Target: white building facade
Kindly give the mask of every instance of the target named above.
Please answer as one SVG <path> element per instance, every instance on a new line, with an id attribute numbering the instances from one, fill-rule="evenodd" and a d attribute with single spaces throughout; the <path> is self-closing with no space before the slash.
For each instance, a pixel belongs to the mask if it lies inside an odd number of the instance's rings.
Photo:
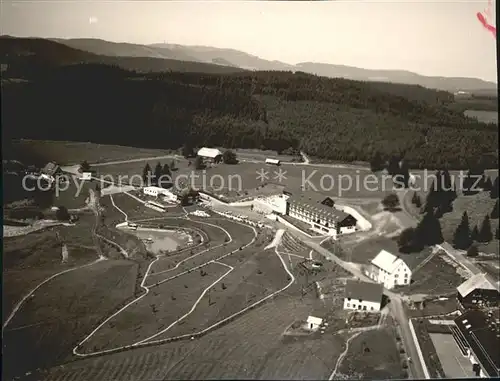
<path id="1" fill-rule="evenodd" d="M 382 284 L 387 289 L 391 289 L 397 286 L 410 285 L 412 273 L 410 269 L 402 259 L 384 250 L 382 250 L 371 262 L 369 269 L 365 273 L 372 279 L 378 283 Z"/>
<path id="2" fill-rule="evenodd" d="M 146 195 L 154 197 L 163 196 L 169 198 L 176 199 L 176 197 L 173 193 L 168 190 L 164 188 L 152 186 L 148 187 L 144 187 L 142 192 Z"/>
<path id="3" fill-rule="evenodd" d="M 334 206 L 333 200 L 327 198 L 321 202 L 308 202 L 307 200 L 297 199 L 292 197 L 287 200 L 287 209 L 286 214 L 294 218 L 310 225 L 310 229 L 323 235 L 328 235 L 335 239 L 340 235 L 352 233 L 356 231 L 356 219 L 352 216 L 337 209 Z"/>
<path id="4" fill-rule="evenodd" d="M 344 302 L 344 310 L 356 310 L 370 312 L 376 312 L 380 311 L 383 297 L 383 287 L 381 284 L 377 284 L 352 280 L 348 280 L 346 284 Z"/>
<path id="5" fill-rule="evenodd" d="M 197 151 L 197 156 L 201 157 L 205 160 L 209 160 L 215 162 L 219 162 L 222 158 L 222 153 L 219 149 L 203 147 Z"/>

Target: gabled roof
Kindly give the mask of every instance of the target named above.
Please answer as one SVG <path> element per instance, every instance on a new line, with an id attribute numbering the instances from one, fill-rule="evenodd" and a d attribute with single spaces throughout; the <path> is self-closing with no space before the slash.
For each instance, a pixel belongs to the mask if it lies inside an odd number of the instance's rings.
<path id="1" fill-rule="evenodd" d="M 371 261 L 371 264 L 379 268 L 388 272 L 388 273 L 392 273 L 401 263 L 405 264 L 403 260 L 399 258 L 385 250 L 381 250 L 377 256 Z"/>
<path id="2" fill-rule="evenodd" d="M 325 217 L 329 217 L 337 222 L 341 222 L 345 220 L 350 215 L 333 207 L 321 203 L 327 199 L 324 197 L 320 198 L 308 197 L 310 198 L 294 196 L 292 195 L 287 201 L 288 203 L 296 205 L 301 207 L 310 212 L 313 212 Z"/>
<path id="3" fill-rule="evenodd" d="M 197 155 L 200 156 L 204 157 L 215 158 L 218 156 L 222 155 L 222 153 L 220 150 L 212 148 L 203 147 L 198 151 Z"/>
<path id="4" fill-rule="evenodd" d="M 321 325 L 323 321 L 323 319 L 322 318 L 318 318 L 313 316 L 308 316 L 307 321 L 308 324 Z"/>
<path id="5" fill-rule="evenodd" d="M 498 377 L 500 372 L 500 336 L 496 328 L 494 320 L 490 318 L 480 310 L 470 310 L 455 319 L 454 322 L 470 348 L 474 353 L 476 358 L 483 368 L 489 377 Z"/>
<path id="6" fill-rule="evenodd" d="M 480 273 L 476 274 L 467 280 L 457 287 L 458 292 L 462 297 L 466 297 L 468 295 L 473 291 L 477 289 L 496 290 L 498 288 L 487 279 L 486 274 Z"/>
<path id="7" fill-rule="evenodd" d="M 383 294 L 383 286 L 382 284 L 351 280 L 346 281 L 345 293 L 345 297 L 357 300 L 361 299 L 361 300 L 365 301 L 381 303 Z"/>

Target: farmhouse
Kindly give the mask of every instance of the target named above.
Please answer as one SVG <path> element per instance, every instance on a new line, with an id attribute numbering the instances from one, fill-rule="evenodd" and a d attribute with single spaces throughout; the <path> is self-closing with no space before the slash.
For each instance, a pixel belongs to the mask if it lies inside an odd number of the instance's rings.
<path id="1" fill-rule="evenodd" d="M 201 157 L 204 161 L 209 161 L 215 163 L 219 163 L 222 159 L 222 153 L 219 149 L 209 148 L 203 147 L 198 151 L 197 156 Z"/>
<path id="2" fill-rule="evenodd" d="M 497 378 L 500 374 L 500 319 L 491 312 L 487 313 L 477 310 L 470 310 L 454 320 L 456 327 L 452 329 L 454 337 L 463 354 L 467 356 L 472 364 L 472 369 L 477 376 L 484 378 Z"/>
<path id="3" fill-rule="evenodd" d="M 319 329 L 323 321 L 323 319 L 316 317 L 312 316 L 308 316 L 307 321 L 307 329 L 313 331 L 315 331 Z"/>
<path id="4" fill-rule="evenodd" d="M 407 264 L 400 258 L 382 249 L 379 254 L 372 260 L 369 269 L 365 272 L 367 276 L 379 283 L 383 284 L 386 289 L 391 289 L 398 285 L 409 285 L 411 281 L 411 271 Z"/>
<path id="5" fill-rule="evenodd" d="M 377 284 L 352 280 L 348 280 L 345 287 L 344 310 L 358 310 L 374 312 L 380 311 L 383 294 L 383 288 L 382 284 Z"/>
<path id="6" fill-rule="evenodd" d="M 265 163 L 268 164 L 275 165 L 279 166 L 281 162 L 278 159 L 266 158 Z"/>
<path id="7" fill-rule="evenodd" d="M 339 210 L 334 207 L 334 202 L 331 198 L 327 197 L 323 199 L 318 199 L 290 196 L 286 200 L 286 215 L 304 222 L 310 225 L 313 231 L 327 235 L 331 235 L 335 240 L 338 235 L 351 233 L 356 231 L 356 226 L 357 220 L 352 216 L 344 212 Z"/>
<path id="8" fill-rule="evenodd" d="M 457 287 L 457 299 L 462 307 L 465 309 L 476 308 L 487 306 L 496 306 L 500 299 L 500 294 L 497 287 L 488 278 L 485 273 L 479 273 L 470 278 Z"/>

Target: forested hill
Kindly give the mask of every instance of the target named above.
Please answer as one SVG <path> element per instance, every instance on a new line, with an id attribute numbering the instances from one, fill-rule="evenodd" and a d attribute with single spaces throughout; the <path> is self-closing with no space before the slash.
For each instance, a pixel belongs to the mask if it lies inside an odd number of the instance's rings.
<path id="1" fill-rule="evenodd" d="M 404 156 L 412 167 L 429 168 L 466 168 L 480 161 L 491 168 L 497 165 L 498 126 L 484 124 L 466 118 L 449 107 L 454 101 L 450 93 L 429 90 L 422 87 L 324 78 L 303 73 L 279 72 L 252 72 L 229 74 L 166 73 L 145 75 L 126 71 L 120 68 L 95 64 L 78 64 L 68 66 L 46 67 L 31 79 L 29 71 L 22 75 L 27 81 L 4 81 L 2 122 L 5 139 L 20 138 L 68 140 L 162 148 L 178 148 L 184 144 L 282 150 L 300 149 L 313 156 L 344 161 L 371 160 L 378 151 L 387 156 L 397 154 Z"/>

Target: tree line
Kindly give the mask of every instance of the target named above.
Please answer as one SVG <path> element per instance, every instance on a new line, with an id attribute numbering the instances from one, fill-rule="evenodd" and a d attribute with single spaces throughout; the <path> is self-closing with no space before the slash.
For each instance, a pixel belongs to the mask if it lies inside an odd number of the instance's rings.
<path id="1" fill-rule="evenodd" d="M 498 130 L 496 125 L 485 124 L 466 117 L 452 108 L 453 100 L 449 93 L 409 86 L 324 78 L 303 73 L 279 72 L 260 72 L 225 74 L 185 73 L 138 74 L 107 65 L 90 64 L 65 66 L 44 71 L 29 82 L 5 84 L 2 90 L 4 109 L 2 120 L 5 139 L 21 138 L 84 141 L 106 144 L 132 145 L 153 148 L 181 148 L 185 143 L 194 146 L 223 146 L 229 148 L 267 149 L 282 152 L 286 150 L 301 150 L 312 156 L 339 161 L 372 161 L 375 155 L 404 157 L 407 165 L 413 168 L 466 168 L 481 162 L 491 168 L 498 165 L 497 150 Z"/>
<path id="2" fill-rule="evenodd" d="M 439 220 L 444 214 L 453 211 L 453 202 L 457 197 L 458 184 L 454 184 L 448 171 L 444 170 L 436 173 L 436 179 L 428 191 L 425 201 L 421 200 L 420 196 L 414 191 L 411 202 L 425 214 L 416 228 L 409 228 L 403 231 L 398 239 L 398 245 L 401 252 L 406 253 L 417 252 L 428 246 L 439 244 L 443 242 L 441 225 Z M 474 243 L 487 243 L 494 239 L 499 239 L 499 228 L 493 233 L 491 225 L 491 219 L 499 219 L 499 177 L 497 176 L 494 181 L 483 173 L 471 169 L 463 182 L 468 184 L 460 191 L 466 196 L 480 192 L 488 192 L 491 199 L 495 199 L 495 205 L 489 214 L 485 215 L 480 226 L 475 226 L 471 228 L 467 211 L 463 212 L 462 218 L 454 233 L 452 244 L 456 249 L 468 250 L 468 255 L 473 256 L 478 255 L 478 251 Z M 470 183 L 473 176 L 479 179 L 473 190 L 467 187 Z M 383 201 L 387 203 L 387 198 Z"/>

